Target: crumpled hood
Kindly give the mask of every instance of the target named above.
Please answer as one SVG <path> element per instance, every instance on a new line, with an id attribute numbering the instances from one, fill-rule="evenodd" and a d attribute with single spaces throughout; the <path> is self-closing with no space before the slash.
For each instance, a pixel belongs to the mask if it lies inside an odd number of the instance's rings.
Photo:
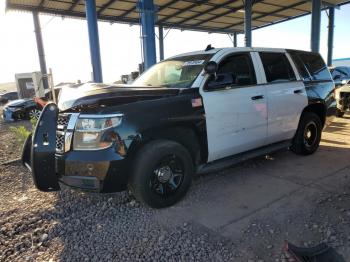
<path id="1" fill-rule="evenodd" d="M 88 83 L 84 84 L 81 84 L 66 86 L 62 88 L 59 98 L 58 105 L 60 111 L 65 111 L 71 109 L 86 107 L 106 106 L 113 105 L 113 106 L 145 100 L 149 100 L 156 99 L 168 96 L 173 96 L 178 94 L 180 90 L 173 88 L 151 87 L 136 87 L 128 85 L 111 85 L 92 83 Z"/>

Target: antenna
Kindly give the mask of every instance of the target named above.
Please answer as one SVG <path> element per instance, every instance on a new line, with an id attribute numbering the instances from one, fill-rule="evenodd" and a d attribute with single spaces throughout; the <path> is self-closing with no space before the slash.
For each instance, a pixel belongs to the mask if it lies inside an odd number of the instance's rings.
<path id="1" fill-rule="evenodd" d="M 206 51 L 208 51 L 213 49 L 215 48 L 210 45 L 212 44 L 207 45 L 207 46 L 205 50 Z"/>

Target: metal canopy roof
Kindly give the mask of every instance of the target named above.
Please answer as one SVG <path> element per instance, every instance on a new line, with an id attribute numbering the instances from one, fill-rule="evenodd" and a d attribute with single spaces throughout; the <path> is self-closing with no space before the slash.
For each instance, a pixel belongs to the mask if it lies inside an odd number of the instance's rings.
<path id="1" fill-rule="evenodd" d="M 186 30 L 193 30 L 224 33 L 243 32 L 244 28 L 244 1 L 240 0 L 153 0 L 157 8 L 157 19 L 156 24 L 161 25 L 165 27 Z M 311 13 L 311 0 L 255 0 L 253 5 L 252 24 L 252 29 L 255 29 L 278 23 Z M 6 0 L 8 10 L 38 11 L 42 13 L 82 18 L 85 17 L 85 0 Z M 98 19 L 104 21 L 139 24 L 139 14 L 136 6 L 137 0 L 96 0 L 96 7 Z M 350 1 L 333 0 L 322 1 L 324 7 L 342 5 L 350 2 Z"/>

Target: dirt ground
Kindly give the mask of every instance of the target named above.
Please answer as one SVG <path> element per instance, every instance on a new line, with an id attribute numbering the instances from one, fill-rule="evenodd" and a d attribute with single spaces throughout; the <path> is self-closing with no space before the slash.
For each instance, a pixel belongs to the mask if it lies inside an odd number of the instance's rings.
<path id="1" fill-rule="evenodd" d="M 320 148 L 315 154 L 307 157 L 295 155 L 288 151 L 282 151 L 269 156 L 250 160 L 220 172 L 195 178 L 189 193 L 183 201 L 172 207 L 161 210 L 154 210 L 139 204 L 125 192 L 105 195 L 89 194 L 64 189 L 58 193 L 45 193 L 37 191 L 32 183 L 30 175 L 19 163 L 0 165 L 0 261 L 251 261 L 278 261 L 282 262 L 294 261 L 281 250 L 285 239 L 300 246 L 311 246 L 324 242 L 335 248 L 337 252 L 343 256 L 346 261 L 350 261 L 350 115 L 338 118 L 324 132 Z M 19 157 L 20 147 L 12 133 L 8 129 L 10 125 L 0 122 L 0 163 Z"/>

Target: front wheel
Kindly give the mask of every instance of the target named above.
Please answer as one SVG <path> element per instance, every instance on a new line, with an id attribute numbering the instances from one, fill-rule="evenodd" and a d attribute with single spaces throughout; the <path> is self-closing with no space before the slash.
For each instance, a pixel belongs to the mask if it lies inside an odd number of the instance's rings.
<path id="1" fill-rule="evenodd" d="M 291 150 L 297 154 L 304 155 L 308 155 L 313 153 L 318 149 L 321 138 L 322 128 L 322 124 L 320 118 L 315 113 L 309 112 L 304 112 L 301 117 L 298 128 L 292 143 Z"/>
<path id="2" fill-rule="evenodd" d="M 35 108 L 33 109 L 31 109 L 28 113 L 28 117 L 30 120 L 33 119 L 38 120 L 40 116 L 41 112 L 41 111 Z"/>
<path id="3" fill-rule="evenodd" d="M 189 189 L 194 171 L 194 168 L 191 156 L 187 150 L 181 144 L 167 140 L 156 140 L 148 143 L 138 152 L 135 158 L 134 166 L 130 179 L 129 186 L 133 194 L 139 201 L 143 202 L 152 207 L 159 208 L 170 206 L 181 200 L 188 190 Z"/>

